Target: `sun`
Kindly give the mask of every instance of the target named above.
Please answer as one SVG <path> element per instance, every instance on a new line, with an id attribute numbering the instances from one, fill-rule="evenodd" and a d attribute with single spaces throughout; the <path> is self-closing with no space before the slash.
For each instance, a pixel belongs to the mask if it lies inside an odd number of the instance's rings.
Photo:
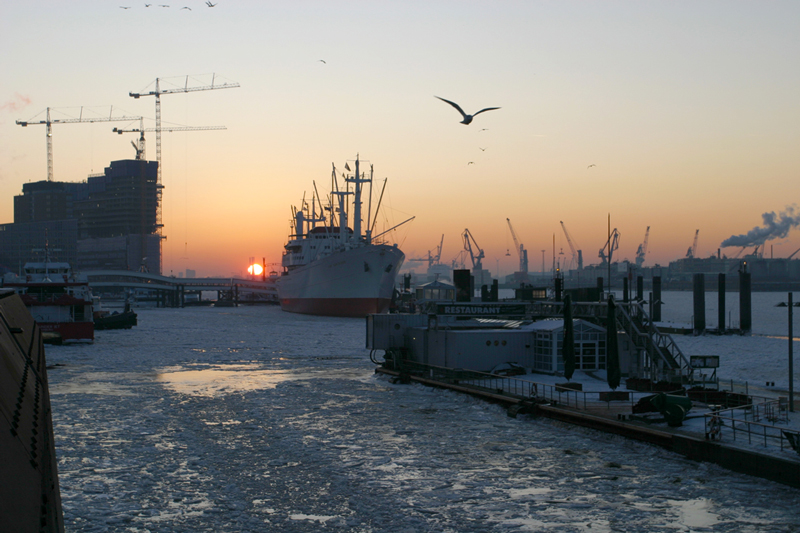
<path id="1" fill-rule="evenodd" d="M 262 266 L 256 263 L 249 266 L 247 270 L 249 274 L 258 276 L 262 274 L 263 270 Z"/>

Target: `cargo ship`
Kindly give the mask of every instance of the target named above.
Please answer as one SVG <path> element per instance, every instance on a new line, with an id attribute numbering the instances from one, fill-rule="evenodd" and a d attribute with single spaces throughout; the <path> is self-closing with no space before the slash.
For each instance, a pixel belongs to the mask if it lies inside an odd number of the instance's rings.
<path id="1" fill-rule="evenodd" d="M 406 256 L 395 244 L 387 244 L 380 239 L 397 227 L 410 221 L 413 217 L 374 236 L 374 217 L 371 209 L 372 187 L 372 165 L 368 177 L 361 170 L 361 161 L 356 157 L 354 174 L 344 174 L 345 190 L 340 190 L 335 165 L 332 174 L 332 191 L 326 207 L 317 193 L 312 196 L 310 207 L 304 198 L 300 208 L 293 208 L 293 222 L 289 239 L 282 257 L 283 273 L 277 278 L 277 288 L 281 306 L 284 311 L 307 314 L 349 317 L 364 317 L 369 314 L 387 312 L 392 299 L 396 278 Z M 369 199 L 365 226 L 362 232 L 362 194 L 367 186 Z M 375 216 L 381 207 L 378 200 Z M 346 164 L 345 169 L 350 172 L 350 167 Z M 352 217 L 352 228 L 348 225 Z"/>

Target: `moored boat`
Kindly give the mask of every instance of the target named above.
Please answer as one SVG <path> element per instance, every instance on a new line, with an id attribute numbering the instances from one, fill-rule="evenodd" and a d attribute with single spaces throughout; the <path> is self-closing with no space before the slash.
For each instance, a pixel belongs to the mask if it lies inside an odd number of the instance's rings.
<path id="1" fill-rule="evenodd" d="M 331 316 L 362 317 L 372 313 L 385 313 L 391 303 L 396 277 L 406 255 L 396 246 L 381 242 L 380 237 L 398 226 L 373 236 L 371 205 L 367 210 L 366 228 L 362 231 L 362 192 L 364 184 L 372 185 L 372 169 L 368 178 L 360 172 L 360 160 L 356 157 L 354 174 L 345 177 L 347 191 L 338 190 L 336 169 L 333 170 L 333 187 L 328 206 L 323 207 L 321 199 L 313 197 L 310 206 L 304 201 L 299 209 L 294 209 L 293 233 L 285 247 L 282 263 L 285 270 L 277 280 L 278 293 L 282 309 L 290 312 Z M 353 204 L 345 205 L 348 195 L 353 195 Z M 348 224 L 348 213 L 352 213 L 352 229 Z M 334 209 L 334 196 L 339 206 Z"/>
<path id="2" fill-rule="evenodd" d="M 24 265 L 24 278 L 16 277 L 5 281 L 4 286 L 13 289 L 17 292 L 44 334 L 51 334 L 55 341 L 94 341 L 93 300 L 87 278 L 73 272 L 68 262 L 53 262 L 49 260 L 49 254 L 46 250 L 44 262 L 29 262 Z"/>

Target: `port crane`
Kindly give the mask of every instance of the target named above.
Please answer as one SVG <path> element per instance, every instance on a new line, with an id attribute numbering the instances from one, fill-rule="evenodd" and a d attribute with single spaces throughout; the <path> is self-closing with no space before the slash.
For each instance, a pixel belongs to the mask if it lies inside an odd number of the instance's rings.
<path id="1" fill-rule="evenodd" d="M 514 273 L 515 281 L 526 282 L 528 281 L 528 257 L 527 250 L 525 250 L 523 244 L 519 243 L 518 239 L 509 218 L 507 218 L 507 223 L 517 251 L 519 256 L 519 271 Z"/>
<path id="2" fill-rule="evenodd" d="M 695 233 L 695 234 L 692 246 L 687 250 L 686 258 L 692 258 L 696 257 L 697 246 L 698 242 L 699 229 L 697 229 Z"/>
<path id="3" fill-rule="evenodd" d="M 484 251 L 479 246 L 472 235 L 468 228 L 463 232 L 464 245 L 464 249 L 469 253 L 472 263 L 474 271 L 482 271 L 482 260 L 485 256 Z M 472 246 L 473 244 L 478 253 L 476 255 Z"/>
<path id="4" fill-rule="evenodd" d="M 84 107 L 81 105 L 79 115 L 77 118 L 56 119 L 51 117 L 51 111 L 59 111 L 58 109 L 47 107 L 45 120 L 35 121 L 23 121 L 17 120 L 16 124 L 26 128 L 29 125 L 46 125 L 47 163 L 47 182 L 53 181 L 53 157 L 52 134 L 52 125 L 57 124 L 80 123 L 108 122 L 115 121 L 132 121 L 139 120 L 143 117 L 137 116 L 113 116 L 113 106 L 110 107 L 108 116 L 84 117 Z"/>
<path id="5" fill-rule="evenodd" d="M 606 262 L 611 263 L 612 259 L 613 252 L 617 250 L 619 246 L 619 242 L 620 234 L 617 228 L 615 228 L 609 236 L 609 238 L 604 247 L 600 249 L 598 255 L 604 265 Z M 608 249 L 608 255 L 606 258 L 606 249 Z"/>
<path id="6" fill-rule="evenodd" d="M 572 253 L 572 262 L 576 265 L 578 270 L 583 270 L 583 264 L 581 251 L 576 249 L 563 221 L 560 221 L 560 223 L 570 248 Z"/>
<path id="7" fill-rule="evenodd" d="M 636 255 L 635 263 L 637 267 L 641 268 L 645 260 L 647 251 L 649 236 L 650 226 L 647 227 L 643 243 L 638 247 Z"/>
<path id="8" fill-rule="evenodd" d="M 441 254 L 443 246 L 443 242 L 444 234 L 442 234 L 441 240 L 439 244 L 436 249 L 437 253 L 434 257 L 429 249 L 427 258 L 417 258 L 407 259 L 407 261 L 412 262 L 427 262 L 429 268 L 435 264 L 437 264 L 440 262 Z"/>

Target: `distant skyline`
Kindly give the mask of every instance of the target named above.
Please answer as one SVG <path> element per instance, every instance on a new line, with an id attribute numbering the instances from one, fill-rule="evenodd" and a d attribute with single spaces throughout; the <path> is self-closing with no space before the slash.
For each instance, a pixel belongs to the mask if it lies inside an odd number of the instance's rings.
<path id="1" fill-rule="evenodd" d="M 173 7 L 94 1 L 9 3 L 0 19 L 0 42 L 5 50 L 0 81 L 0 223 L 13 223 L 13 199 L 24 183 L 47 179 L 45 127 L 15 125 L 15 120 L 42 120 L 48 106 L 58 118 L 77 117 L 79 112 L 144 116 L 146 128 L 154 127 L 154 98 L 131 99 L 128 92 L 147 92 L 158 77 L 166 84 L 217 82 L 240 83 L 240 88 L 162 96 L 162 119 L 164 126 L 226 126 L 225 130 L 163 133 L 163 273 L 195 270 L 199 276 L 245 272 L 250 256 L 278 264 L 289 232 L 290 208 L 316 187 L 327 192 L 332 162 L 339 168 L 357 156 L 374 165 L 376 179 L 389 178 L 380 223 L 386 228 L 414 215 L 416 219 L 391 235 L 409 258 L 425 258 L 445 234 L 442 261 L 449 263 L 463 248 L 461 235 L 467 227 L 485 252 L 484 268 L 510 274 L 519 262 L 506 218 L 528 251 L 531 272 L 552 264 L 554 235 L 556 258 L 571 254 L 559 222 L 563 220 L 586 264 L 594 263 L 607 238 L 607 216 L 622 235 L 617 257 L 633 261 L 650 225 L 647 267 L 684 258 L 698 228 L 698 257 L 720 252 L 733 257 L 749 237 L 764 239 L 764 256 L 787 257 L 800 247 L 798 170 L 800 166 L 800 33 L 800 3 L 787 1 L 632 2 L 456 2 L 439 1 L 391 3 L 319 1 L 288 3 L 187 1 Z M 116 135 L 111 129 L 138 127 L 138 122 L 53 125 L 53 168 L 56 181 L 81 181 L 117 160 L 134 158 L 133 134 Z M 468 113 L 499 106 L 463 125 L 457 112 L 436 97 L 456 102 Z M 155 133 L 146 133 L 147 159 L 155 160 Z"/>

